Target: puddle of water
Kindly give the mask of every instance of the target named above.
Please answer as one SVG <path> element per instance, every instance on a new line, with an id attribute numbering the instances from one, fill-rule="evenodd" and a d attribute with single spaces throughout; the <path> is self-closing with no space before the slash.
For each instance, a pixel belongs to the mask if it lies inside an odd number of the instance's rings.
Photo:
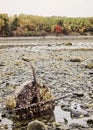
<path id="1" fill-rule="evenodd" d="M 57 122 L 61 123 L 65 123 L 64 119 L 66 119 L 68 121 L 68 125 L 75 123 L 76 124 L 81 124 L 79 125 L 87 127 L 88 126 L 87 123 L 88 118 L 89 119 L 93 119 L 93 115 L 89 116 L 90 117 L 76 118 L 71 118 L 70 112 L 62 110 L 61 107 L 62 106 L 55 106 L 54 114 L 54 118 L 56 119 L 53 119 Z M 0 125 L 3 126 L 7 126 L 8 128 L 6 129 L 10 130 L 13 130 L 13 126 L 14 122 L 12 120 L 5 117 L 6 118 L 2 118 L 2 114 L 0 112 L 0 121 L 1 119 Z M 18 123 L 17 124 L 18 121 L 16 121 L 15 124 L 16 127 Z M 49 122 L 48 118 L 47 121 L 48 122 Z M 20 127 L 21 129 L 21 124 Z"/>
<path id="2" fill-rule="evenodd" d="M 54 111 L 55 117 L 55 121 L 58 122 L 64 122 L 64 118 L 68 121 L 68 125 L 72 124 L 73 123 L 77 123 L 81 125 L 86 127 L 87 125 L 87 120 L 89 119 L 93 119 L 93 115 L 89 116 L 89 117 L 75 118 L 71 118 L 70 113 L 71 112 L 63 111 L 60 106 L 56 106 Z"/>
<path id="3" fill-rule="evenodd" d="M 55 119 L 56 122 L 64 122 L 64 119 L 62 118 L 66 118 L 67 120 L 71 120 L 70 113 L 70 112 L 63 111 L 60 106 L 56 106 L 54 111 Z"/>
<path id="4" fill-rule="evenodd" d="M 6 118 L 2 118 L 1 114 L 2 115 L 0 112 L 0 121 L 1 119 L 0 125 L 9 127 L 6 129 L 11 130 L 12 130 L 12 128 L 13 122 L 10 120 Z"/>

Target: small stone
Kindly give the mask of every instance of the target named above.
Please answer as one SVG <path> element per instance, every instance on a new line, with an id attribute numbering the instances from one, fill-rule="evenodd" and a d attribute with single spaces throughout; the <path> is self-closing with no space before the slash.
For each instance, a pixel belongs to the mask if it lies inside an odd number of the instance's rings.
<path id="1" fill-rule="evenodd" d="M 22 58 L 23 61 L 30 62 L 32 60 L 28 57 L 24 56 Z"/>
<path id="2" fill-rule="evenodd" d="M 8 129 L 8 125 L 5 125 L 4 128 L 7 129 Z"/>
<path id="3" fill-rule="evenodd" d="M 1 67 L 6 65 L 5 64 L 4 62 L 0 62 L 0 65 Z"/>
<path id="4" fill-rule="evenodd" d="M 66 44 L 65 42 L 65 46 L 72 46 L 72 43 L 71 42 L 67 42 Z"/>
<path id="5" fill-rule="evenodd" d="M 1 124 L 0 125 L 0 130 L 5 130 L 4 126 Z"/>
<path id="6" fill-rule="evenodd" d="M 89 127 L 93 128 L 93 119 L 89 119 L 88 121 L 87 119 L 87 123 Z"/>
<path id="7" fill-rule="evenodd" d="M 70 114 L 72 118 L 79 118 L 88 117 L 89 115 L 89 113 L 87 112 L 75 110 L 74 109 L 70 111 L 72 112 Z"/>
<path id="8" fill-rule="evenodd" d="M 27 127 L 27 130 L 47 130 L 47 129 L 44 123 L 40 121 L 36 120 L 35 120 L 31 122 L 30 122 Z"/>
<path id="9" fill-rule="evenodd" d="M 21 64 L 21 62 L 20 61 L 16 61 L 15 64 L 17 66 Z"/>
<path id="10" fill-rule="evenodd" d="M 80 93 L 82 92 L 78 93 L 74 93 L 72 94 L 78 97 L 83 97 L 84 95 L 84 93 Z"/>
<path id="11" fill-rule="evenodd" d="M 1 115 L 3 119 L 4 118 L 8 116 L 4 113 Z"/>
<path id="12" fill-rule="evenodd" d="M 82 62 L 83 61 L 82 57 L 76 56 L 78 57 L 74 57 L 74 56 L 70 58 L 70 61 L 73 62 Z"/>
<path id="13" fill-rule="evenodd" d="M 59 127 L 61 124 L 57 122 L 53 122 L 52 124 L 54 128 Z"/>
<path id="14" fill-rule="evenodd" d="M 93 59 L 90 59 L 86 60 L 80 64 L 86 68 L 91 69 L 93 68 Z"/>
<path id="15" fill-rule="evenodd" d="M 53 45 L 49 44 L 48 43 L 48 47 L 51 47 Z"/>
<path id="16" fill-rule="evenodd" d="M 56 128 L 56 130 L 70 130 L 69 126 L 65 125 L 61 125 L 61 126 Z"/>
<path id="17" fill-rule="evenodd" d="M 92 71 L 88 73 L 91 75 L 93 75 L 93 71 Z"/>
<path id="18" fill-rule="evenodd" d="M 93 95 L 89 96 L 93 99 Z"/>
<path id="19" fill-rule="evenodd" d="M 75 128 L 76 129 L 77 128 L 81 128 L 83 126 L 77 123 L 72 123 L 69 125 L 71 128 Z M 75 129 L 73 129 L 73 130 L 74 130 Z"/>

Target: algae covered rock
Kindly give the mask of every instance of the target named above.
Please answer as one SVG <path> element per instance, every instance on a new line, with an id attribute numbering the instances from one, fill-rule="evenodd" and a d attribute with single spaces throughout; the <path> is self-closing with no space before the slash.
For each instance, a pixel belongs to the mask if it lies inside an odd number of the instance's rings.
<path id="1" fill-rule="evenodd" d="M 20 86 L 18 88 L 13 95 L 10 96 L 7 101 L 6 104 L 7 109 L 13 110 L 16 114 L 16 115 L 20 115 L 18 116 L 25 119 L 27 118 L 31 118 L 36 117 L 41 115 L 52 114 L 53 114 L 53 111 L 55 106 L 54 101 L 48 102 L 49 100 L 53 100 L 54 98 L 54 97 L 48 87 L 44 84 L 41 85 L 41 84 L 36 81 L 34 69 L 33 72 L 34 80 L 30 81 L 28 81 L 24 83 Z"/>
<path id="2" fill-rule="evenodd" d="M 40 121 L 36 120 L 35 120 L 31 122 L 30 122 L 27 127 L 27 130 L 47 130 L 47 129 L 44 123 Z"/>
<path id="3" fill-rule="evenodd" d="M 10 109 L 14 109 L 16 106 L 16 99 L 14 95 L 13 95 L 9 97 L 8 98 L 6 104 L 7 108 Z"/>

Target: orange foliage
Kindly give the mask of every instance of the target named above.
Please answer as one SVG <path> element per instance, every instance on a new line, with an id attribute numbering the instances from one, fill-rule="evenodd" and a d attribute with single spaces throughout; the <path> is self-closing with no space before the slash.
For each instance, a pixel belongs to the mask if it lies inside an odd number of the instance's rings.
<path id="1" fill-rule="evenodd" d="M 55 26 L 55 30 L 57 33 L 61 33 L 62 29 L 61 25 L 57 25 Z"/>

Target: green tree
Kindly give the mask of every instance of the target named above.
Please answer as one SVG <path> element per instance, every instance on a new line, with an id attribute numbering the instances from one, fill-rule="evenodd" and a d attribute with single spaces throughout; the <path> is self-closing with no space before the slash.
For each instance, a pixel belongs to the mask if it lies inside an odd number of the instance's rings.
<path id="1" fill-rule="evenodd" d="M 16 16 L 13 20 L 11 24 L 11 30 L 13 31 L 17 29 L 18 26 L 19 28 L 19 18 Z"/>

